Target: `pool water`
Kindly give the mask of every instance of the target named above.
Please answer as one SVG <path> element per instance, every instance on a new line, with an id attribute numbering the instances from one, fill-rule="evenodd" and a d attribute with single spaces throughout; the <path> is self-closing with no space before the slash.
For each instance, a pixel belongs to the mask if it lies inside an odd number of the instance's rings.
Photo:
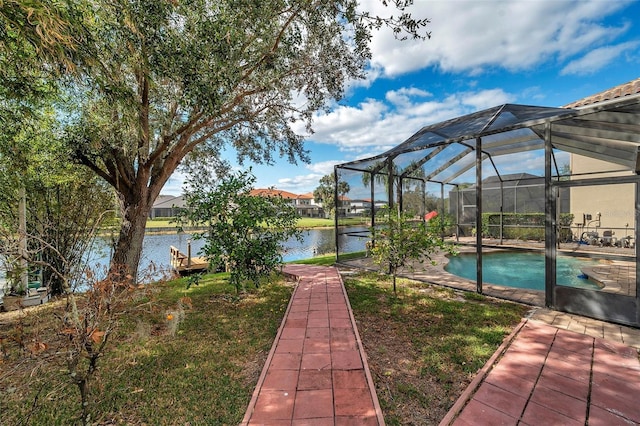
<path id="1" fill-rule="evenodd" d="M 483 253 L 483 282 L 504 286 L 540 290 L 545 290 L 545 259 L 542 253 L 516 252 L 496 252 L 494 253 Z M 597 290 L 601 288 L 589 279 L 579 278 L 582 274 L 580 267 L 595 265 L 599 261 L 569 257 L 557 257 L 556 262 L 556 280 L 559 285 Z M 476 280 L 476 253 L 462 253 L 457 256 L 449 257 L 449 263 L 443 268 L 449 273 L 472 280 Z"/>

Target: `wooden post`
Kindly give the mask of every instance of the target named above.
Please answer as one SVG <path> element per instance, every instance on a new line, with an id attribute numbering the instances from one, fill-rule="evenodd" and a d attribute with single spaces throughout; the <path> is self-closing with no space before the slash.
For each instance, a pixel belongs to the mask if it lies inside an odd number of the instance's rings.
<path id="1" fill-rule="evenodd" d="M 26 192 L 24 187 L 21 187 L 19 191 L 19 250 L 20 254 L 21 280 L 22 288 L 26 291 L 28 291 L 28 265 L 27 258 L 28 258 L 27 245 L 26 210 Z"/>

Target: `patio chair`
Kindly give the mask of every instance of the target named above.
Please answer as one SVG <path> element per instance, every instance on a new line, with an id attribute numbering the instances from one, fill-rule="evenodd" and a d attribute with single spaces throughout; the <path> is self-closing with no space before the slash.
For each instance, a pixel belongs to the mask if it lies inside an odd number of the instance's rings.
<path id="1" fill-rule="evenodd" d="M 606 230 L 602 232 L 602 237 L 600 241 L 600 245 L 603 246 L 612 246 L 616 245 L 616 241 L 617 241 L 616 237 L 613 236 L 614 232 L 611 230 Z"/>
<path id="2" fill-rule="evenodd" d="M 581 234 L 580 241 L 581 243 L 591 245 L 596 245 L 600 244 L 601 241 L 599 237 L 598 232 L 594 231 L 586 231 Z"/>

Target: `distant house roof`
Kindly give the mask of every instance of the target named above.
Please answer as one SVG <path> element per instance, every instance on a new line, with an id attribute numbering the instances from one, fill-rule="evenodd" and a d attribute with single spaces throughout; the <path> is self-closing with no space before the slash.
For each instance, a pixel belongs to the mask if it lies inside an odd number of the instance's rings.
<path id="1" fill-rule="evenodd" d="M 263 196 L 267 197 L 280 196 L 286 199 L 297 199 L 299 196 L 293 193 L 286 191 L 274 189 L 254 189 L 250 191 L 250 195 L 255 196 Z"/>
<path id="2" fill-rule="evenodd" d="M 186 202 L 183 196 L 159 195 L 156 199 L 152 207 L 153 208 L 168 208 L 177 207 L 181 208 L 186 207 Z"/>
<path id="3" fill-rule="evenodd" d="M 600 92 L 576 101 L 564 106 L 566 108 L 575 108 L 594 104 L 605 101 L 612 100 L 640 93 L 640 78 L 628 82 Z"/>
<path id="4" fill-rule="evenodd" d="M 525 180 L 540 179 L 544 179 L 543 177 L 526 173 L 516 173 L 510 174 L 501 175 L 502 181 L 516 181 Z M 501 179 L 497 176 L 491 176 L 484 179 L 482 183 L 499 183 Z"/>
<path id="5" fill-rule="evenodd" d="M 482 180 L 484 188 L 495 188 L 500 186 L 501 179 L 507 187 L 514 187 L 524 185 L 529 185 L 544 184 L 544 177 L 539 176 L 527 173 L 515 173 L 513 174 L 507 174 L 499 176 L 490 176 Z M 463 189 L 459 189 L 459 191 L 475 191 L 476 186 L 475 184 Z"/>
<path id="6" fill-rule="evenodd" d="M 314 194 L 311 192 L 307 192 L 309 193 L 299 195 L 298 198 L 301 199 L 312 199 L 314 198 Z"/>

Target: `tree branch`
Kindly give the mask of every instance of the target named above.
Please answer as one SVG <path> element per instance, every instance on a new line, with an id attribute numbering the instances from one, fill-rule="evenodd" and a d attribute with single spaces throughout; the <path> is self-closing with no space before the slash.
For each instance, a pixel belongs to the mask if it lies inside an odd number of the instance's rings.
<path id="1" fill-rule="evenodd" d="M 103 170 L 92 160 L 88 156 L 81 152 L 76 152 L 75 155 L 77 159 L 81 164 L 90 169 L 100 177 L 106 181 L 115 188 L 116 186 L 115 184 L 116 182 L 111 175 Z"/>
<path id="2" fill-rule="evenodd" d="M 149 82 L 141 68 L 138 72 L 138 83 L 140 90 L 140 101 L 139 120 L 141 132 L 140 138 L 138 144 L 138 153 L 141 164 L 145 163 L 149 153 L 150 134 L 149 113 Z"/>

